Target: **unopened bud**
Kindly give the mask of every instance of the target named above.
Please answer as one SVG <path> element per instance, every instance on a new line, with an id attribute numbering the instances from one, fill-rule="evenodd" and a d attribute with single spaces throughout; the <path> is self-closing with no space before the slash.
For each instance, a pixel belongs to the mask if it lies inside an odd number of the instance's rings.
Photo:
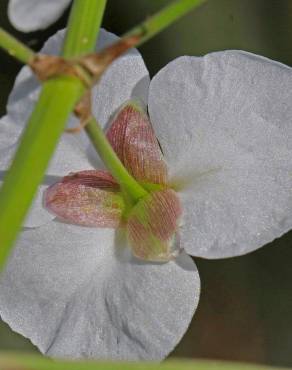
<path id="1" fill-rule="evenodd" d="M 169 188 L 165 190 L 157 191 L 151 193 L 137 203 L 135 207 L 131 210 L 128 220 L 127 229 L 127 235 L 134 255 L 139 259 L 156 262 L 165 262 L 175 258 L 181 251 L 178 233 L 179 224 L 182 212 L 181 206 L 178 198 L 175 192 Z"/>

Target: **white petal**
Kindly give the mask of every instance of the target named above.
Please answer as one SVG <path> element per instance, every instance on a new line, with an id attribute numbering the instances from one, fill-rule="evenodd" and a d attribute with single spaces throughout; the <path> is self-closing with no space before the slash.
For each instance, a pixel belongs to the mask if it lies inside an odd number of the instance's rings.
<path id="1" fill-rule="evenodd" d="M 138 97 L 146 103 L 148 94 L 149 76 L 144 63 L 139 53 L 135 50 L 131 50 L 110 67 L 103 77 L 100 83 L 93 91 L 93 110 L 97 118 L 103 126 L 121 104 L 126 100 L 130 99 L 133 95 Z M 57 150 L 47 172 L 47 176 L 44 180 L 44 184 L 52 183 L 55 176 L 63 176 L 71 172 L 101 167 L 101 162 L 84 133 L 78 134 L 64 134 L 61 139 Z M 4 131 L 11 143 L 15 143 L 37 100 L 40 90 L 40 85 L 28 67 L 24 67 L 18 75 L 13 89 L 9 98 L 5 120 L 5 127 L 0 124 L 0 130 Z M 42 198 L 43 186 L 36 198 L 35 204 L 24 226 L 31 227 L 40 226 L 54 217 L 42 207 Z M 46 42 L 42 52 L 49 54 L 58 54 L 60 50 L 64 36 L 65 30 L 58 32 Z M 101 29 L 97 49 L 101 49 L 117 40 L 116 36 Z M 78 121 L 72 117 L 68 123 L 70 127 L 78 125 Z M 7 141 L 0 139 L 0 151 L 7 145 Z M 6 125 L 9 120 L 10 126 Z M 2 171 L 6 169 L 2 167 Z"/>
<path id="2" fill-rule="evenodd" d="M 292 71 L 289 67 L 262 57 L 239 51 L 227 51 L 207 55 L 203 58 L 183 57 L 175 60 L 158 73 L 150 85 L 149 107 L 151 119 L 172 174 L 173 182 L 181 185 L 183 189 L 181 193 L 184 209 L 184 225 L 182 229 L 182 241 L 187 252 L 193 255 L 211 258 L 231 257 L 252 251 L 280 236 L 292 228 L 292 195 L 291 191 L 292 179 Z"/>
<path id="3" fill-rule="evenodd" d="M 199 277 L 195 266 L 191 258 L 184 254 L 175 262 L 164 264 L 145 264 L 133 259 L 130 250 L 124 247 L 123 242 L 109 229 L 92 229 L 52 222 L 47 226 L 23 232 L 11 257 L 0 283 L 0 313 L 3 319 L 16 331 L 29 338 L 42 352 L 55 357 L 112 359 L 135 360 L 142 359 L 159 360 L 166 356 L 181 338 L 188 326 L 198 302 L 200 286 Z"/>
<path id="4" fill-rule="evenodd" d="M 8 14 L 10 21 L 16 29 L 25 32 L 29 32 L 47 28 L 50 25 L 56 21 L 62 14 L 68 5 L 70 4 L 71 0 L 10 0 L 8 7 Z"/>
<path id="5" fill-rule="evenodd" d="M 3 116 L 0 120 L 0 154 L 1 152 L 0 159 L 0 163 L 2 163 L 2 157 L 5 152 L 5 150 L 9 148 L 15 144 L 18 138 L 20 133 L 20 129 L 18 125 L 14 124 L 14 122 L 10 120 L 10 116 Z"/>

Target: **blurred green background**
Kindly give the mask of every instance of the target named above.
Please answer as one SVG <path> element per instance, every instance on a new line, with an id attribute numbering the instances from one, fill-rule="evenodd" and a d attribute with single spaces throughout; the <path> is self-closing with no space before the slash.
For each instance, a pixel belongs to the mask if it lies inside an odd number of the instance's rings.
<path id="1" fill-rule="evenodd" d="M 292 366 L 292 231 L 283 237 L 266 246 L 260 250 L 243 257 L 213 261 L 196 259 L 202 282 L 202 293 L 199 307 L 188 331 L 171 356 L 198 358 L 212 358 L 242 361 L 247 361 L 284 366 Z M 152 75 L 168 62 L 180 55 L 200 55 L 217 50 L 232 49 L 242 49 L 272 58 L 292 66 L 292 0 L 209 0 L 207 3 L 140 48 L 141 52 Z M 121 34 L 169 2 L 165 0 L 109 0 L 103 25 L 110 31 Z M 44 32 L 24 34 L 15 31 L 9 23 L 6 16 L 7 0 L 0 0 L 0 25 L 38 51 L 47 37 L 65 26 L 68 12 L 54 25 Z M 0 51 L 0 115 L 4 114 L 6 101 L 16 75 L 21 65 Z M 36 350 L 28 341 L 11 331 L 3 322 L 0 326 L 0 349 Z"/>

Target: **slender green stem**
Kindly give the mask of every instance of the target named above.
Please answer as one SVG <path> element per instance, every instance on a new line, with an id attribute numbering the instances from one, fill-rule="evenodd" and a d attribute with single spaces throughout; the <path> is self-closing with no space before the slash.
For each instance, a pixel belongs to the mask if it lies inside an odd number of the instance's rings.
<path id="1" fill-rule="evenodd" d="M 70 16 L 68 26 L 70 30 L 66 35 L 63 51 L 63 56 L 66 58 L 79 57 L 95 49 L 97 35 L 95 29 L 99 29 L 102 19 L 106 4 L 106 0 L 76 0 L 74 3 Z M 81 19 L 80 15 L 81 11 L 83 15 Z"/>
<path id="2" fill-rule="evenodd" d="M 207 0 L 176 0 L 157 13 L 129 31 L 123 36 L 140 36 L 137 46 L 140 45 L 173 23 L 186 14 L 191 10 L 197 7 Z"/>
<path id="3" fill-rule="evenodd" d="M 29 62 L 33 59 L 35 55 L 34 51 L 33 51 L 15 38 L 9 34 L 1 28 L 0 29 L 0 47 L 7 51 L 9 54 L 25 64 L 29 64 Z"/>
<path id="4" fill-rule="evenodd" d="M 147 191 L 140 185 L 136 181 L 128 172 L 118 157 L 109 143 L 103 131 L 100 126 L 94 118 L 92 118 L 85 127 L 85 130 L 91 141 L 96 150 L 112 175 L 116 178 L 122 188 L 133 200 L 135 202 L 147 195 Z"/>
<path id="5" fill-rule="evenodd" d="M 85 91 L 83 84 L 76 78 L 59 77 L 48 81 L 44 84 L 42 92 L 22 136 L 15 158 L 0 190 L 0 267 L 4 264 L 23 221 L 47 167 L 50 159 L 68 118 L 74 107 Z M 82 0 L 75 0 L 72 12 L 77 8 L 79 17 L 75 16 L 75 24 L 69 23 L 65 45 L 66 57 L 77 55 L 79 48 L 81 53 L 93 51 L 97 36 L 104 7 L 104 1 Z M 84 24 L 87 22 L 93 23 L 83 28 L 85 37 L 89 39 L 88 43 L 84 45 L 81 34 L 73 45 L 72 41 L 71 32 L 75 33 L 80 24 Z M 95 15 L 88 18 L 88 14 L 91 13 L 90 8 Z M 96 7 L 97 2 L 100 6 Z"/>

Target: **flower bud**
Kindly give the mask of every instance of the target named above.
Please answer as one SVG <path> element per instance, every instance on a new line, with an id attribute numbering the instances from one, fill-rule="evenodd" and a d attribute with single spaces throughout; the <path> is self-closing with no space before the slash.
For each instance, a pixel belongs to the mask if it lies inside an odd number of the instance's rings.
<path id="1" fill-rule="evenodd" d="M 142 199 L 134 206 L 129 215 L 127 227 L 127 236 L 132 249 L 133 253 L 137 258 L 149 261 L 158 262 L 166 262 L 176 257 L 181 252 L 178 234 L 179 223 L 182 212 L 180 202 L 175 192 L 169 188 L 164 190 L 156 191 L 151 193 Z"/>

